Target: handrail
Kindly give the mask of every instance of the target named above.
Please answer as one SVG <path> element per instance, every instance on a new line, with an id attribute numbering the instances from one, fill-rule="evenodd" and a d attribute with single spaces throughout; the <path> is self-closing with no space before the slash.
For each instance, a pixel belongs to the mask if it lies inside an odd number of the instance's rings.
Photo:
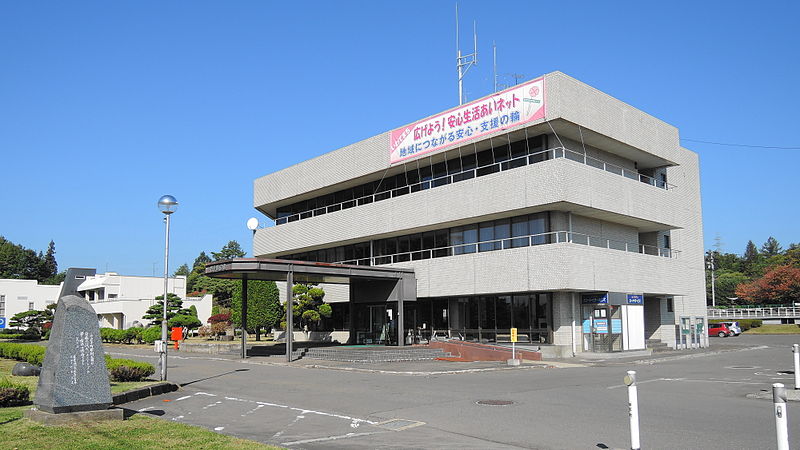
<path id="1" fill-rule="evenodd" d="M 708 309 L 707 314 L 709 318 L 785 318 L 800 317 L 800 307 L 764 307 L 742 308 L 719 309 L 713 308 Z"/>
<path id="2" fill-rule="evenodd" d="M 480 253 L 497 250 L 558 243 L 571 243 L 669 258 L 678 258 L 680 251 L 653 246 L 614 240 L 568 231 L 556 231 L 511 237 L 453 245 L 421 250 L 417 250 L 333 262 L 337 264 L 364 265 L 374 266 L 464 254 Z"/>
<path id="3" fill-rule="evenodd" d="M 667 190 L 673 189 L 677 186 L 622 167 L 560 146 L 529 154 L 468 169 L 397 188 L 389 189 L 353 199 L 303 211 L 295 214 L 275 219 L 275 224 L 279 225 L 333 212 L 379 201 L 394 197 L 453 183 L 456 177 L 467 179 L 476 178 L 479 171 L 498 166 L 498 171 L 501 171 L 558 158 L 564 158 L 647 184 L 656 187 Z M 527 160 L 524 164 L 520 163 Z"/>

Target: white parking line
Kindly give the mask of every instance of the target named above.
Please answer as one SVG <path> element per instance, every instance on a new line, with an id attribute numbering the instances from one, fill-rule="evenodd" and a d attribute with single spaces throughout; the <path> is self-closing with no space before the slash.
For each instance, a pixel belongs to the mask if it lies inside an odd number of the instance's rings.
<path id="1" fill-rule="evenodd" d="M 319 442 L 350 438 L 352 437 L 365 436 L 383 433 L 386 431 L 375 431 L 377 432 L 353 433 L 349 433 L 342 435 L 332 436 L 321 438 L 310 439 L 295 441 L 281 443 L 281 445 L 287 445 L 285 446 L 300 444 Z"/>

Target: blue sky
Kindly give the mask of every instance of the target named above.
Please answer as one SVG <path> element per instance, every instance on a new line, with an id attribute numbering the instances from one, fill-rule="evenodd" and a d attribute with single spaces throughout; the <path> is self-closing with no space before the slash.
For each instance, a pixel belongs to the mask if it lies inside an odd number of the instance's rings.
<path id="1" fill-rule="evenodd" d="M 27 247 L 44 250 L 51 239 L 56 242 L 60 267 L 79 266 L 143 275 L 163 272 L 163 223 L 155 202 L 164 192 L 174 195 L 181 204 L 173 219 L 171 268 L 236 239 L 249 251 L 252 242 L 244 221 L 257 214 L 251 205 L 254 178 L 454 106 L 457 101 L 454 61 L 454 1 L 355 2 L 201 1 L 0 2 L 0 174 L 0 235 Z M 462 0 L 462 49 L 471 50 L 470 24 L 477 19 L 480 61 L 466 76 L 465 89 L 470 100 L 492 92 L 491 41 L 497 42 L 499 73 L 523 73 L 527 80 L 558 69 L 679 128 L 683 138 L 753 145 L 800 147 L 797 106 L 800 102 L 797 21 L 800 2 L 637 2 L 495 2 Z M 750 238 L 759 245 L 772 235 L 784 244 L 800 241 L 796 177 L 800 151 L 683 143 L 700 154 L 706 247 L 720 234 L 725 250 L 740 253 Z"/>

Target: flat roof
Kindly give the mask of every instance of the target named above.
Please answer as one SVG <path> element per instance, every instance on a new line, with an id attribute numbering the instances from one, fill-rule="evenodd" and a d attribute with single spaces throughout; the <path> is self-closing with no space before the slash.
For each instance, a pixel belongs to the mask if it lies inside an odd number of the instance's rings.
<path id="1" fill-rule="evenodd" d="M 398 280 L 410 275 L 414 276 L 414 270 L 406 268 L 363 266 L 264 258 L 238 258 L 231 260 L 216 261 L 206 264 L 205 275 L 214 278 L 237 279 L 260 280 L 285 281 L 288 273 L 292 271 L 294 282 L 315 283 L 349 284 L 351 279 Z"/>

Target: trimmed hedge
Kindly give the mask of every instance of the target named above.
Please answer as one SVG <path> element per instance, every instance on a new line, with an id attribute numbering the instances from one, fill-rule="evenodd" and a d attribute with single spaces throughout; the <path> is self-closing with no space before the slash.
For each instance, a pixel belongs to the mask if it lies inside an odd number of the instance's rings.
<path id="1" fill-rule="evenodd" d="M 2 378 L 0 381 L 0 407 L 6 407 L 21 406 L 27 404 L 30 399 L 30 391 L 28 387 L 24 385 L 14 383 L 6 378 Z"/>
<path id="2" fill-rule="evenodd" d="M 45 353 L 45 347 L 31 344 L 9 343 L 0 342 L 0 357 L 26 362 L 40 366 L 43 361 Z"/>
<path id="3" fill-rule="evenodd" d="M 114 381 L 140 381 L 155 373 L 155 367 L 151 364 L 125 359 L 115 359 L 105 353 L 105 360 L 110 378 Z M 29 344 L 7 343 L 0 343 L 0 357 L 26 362 L 41 366 L 45 355 L 46 348 L 42 346 Z"/>
<path id="4" fill-rule="evenodd" d="M 124 330 L 109 328 L 100 328 L 100 337 L 103 342 L 112 343 L 122 343 L 126 344 L 137 343 L 142 343 L 142 335 L 143 329 L 139 327 L 132 327 Z"/>
<path id="5" fill-rule="evenodd" d="M 106 365 L 110 376 L 113 381 L 121 382 L 132 381 L 141 381 L 156 372 L 154 366 L 148 363 L 140 362 L 127 359 L 118 359 L 106 358 Z"/>
<path id="6" fill-rule="evenodd" d="M 141 338 L 145 343 L 149 344 L 153 344 L 157 340 L 161 339 L 161 327 L 150 327 L 143 330 L 141 334 Z"/>

